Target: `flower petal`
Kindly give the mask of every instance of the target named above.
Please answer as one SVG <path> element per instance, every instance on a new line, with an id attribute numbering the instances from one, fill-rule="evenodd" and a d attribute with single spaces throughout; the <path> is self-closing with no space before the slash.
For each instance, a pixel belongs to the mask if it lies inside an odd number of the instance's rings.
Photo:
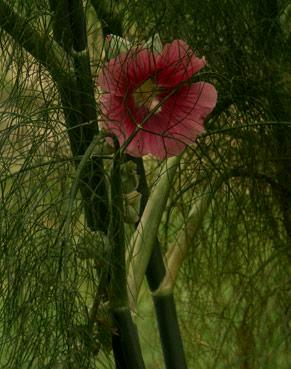
<path id="1" fill-rule="evenodd" d="M 119 55 L 114 59 L 111 59 L 101 71 L 98 79 L 98 83 L 102 90 L 118 96 L 124 96 L 132 91 L 153 75 L 156 69 L 156 56 L 148 49 L 138 49 L 136 48 L 129 51 L 127 54 L 123 53 Z"/>
<path id="2" fill-rule="evenodd" d="M 200 69 L 204 67 L 206 63 L 204 58 L 199 58 L 195 56 L 191 48 L 184 42 L 180 40 L 175 40 L 170 44 L 166 44 L 160 57 L 157 66 L 160 71 L 157 77 L 157 83 L 164 87 L 172 87 L 176 86 L 181 82 L 189 80 L 193 74 L 197 73 Z"/>
<path id="3" fill-rule="evenodd" d="M 100 98 L 101 108 L 102 113 L 106 120 L 114 120 L 123 121 L 125 117 L 124 101 L 124 97 L 116 96 L 112 94 L 108 93 L 104 93 Z"/>
<path id="4" fill-rule="evenodd" d="M 196 138 L 204 129 L 204 120 L 209 113 L 214 109 L 217 101 L 217 92 L 213 85 L 205 82 L 199 82 L 189 86 L 182 87 L 175 95 L 172 95 L 164 105 L 161 113 L 164 119 L 168 121 L 168 133 L 180 141 L 188 144 L 192 143 Z"/>
<path id="5" fill-rule="evenodd" d="M 143 128 L 140 129 L 134 138 L 129 145 L 126 151 L 135 156 L 142 156 L 150 154 L 160 159 L 180 154 L 185 147 L 185 143 L 179 140 L 169 132 L 167 130 L 167 125 L 164 124 L 167 122 L 158 115 L 153 115 L 149 120 L 145 122 Z"/>
<path id="6" fill-rule="evenodd" d="M 182 142 L 177 140 L 175 137 L 171 137 L 170 135 L 167 136 L 163 135 L 151 134 L 149 138 L 148 139 L 149 144 L 151 145 L 150 149 L 148 149 L 148 152 L 153 155 L 157 158 L 161 160 L 165 159 L 167 157 L 175 156 L 180 154 L 184 149 L 186 145 Z"/>
<path id="7" fill-rule="evenodd" d="M 204 118 L 215 108 L 217 97 L 217 93 L 215 89 L 210 83 L 200 82 L 188 87 L 183 87 L 179 90 L 167 100 L 158 114 L 154 114 L 145 121 L 146 110 L 141 108 L 134 111 L 134 123 L 128 114 L 124 101 L 121 97 L 108 96 L 104 95 L 102 98 L 106 106 L 108 112 L 107 119 L 103 125 L 109 131 L 117 136 L 120 145 L 127 144 L 126 152 L 134 156 L 138 157 L 151 154 L 160 159 L 180 154 L 187 145 L 193 143 L 197 137 L 204 129 Z M 142 123 L 143 128 L 140 129 L 129 143 L 125 143 L 133 133 L 136 128 L 136 122 Z"/>
<path id="8" fill-rule="evenodd" d="M 157 67 L 156 64 L 156 56 L 151 50 L 147 49 L 140 49 L 138 50 L 132 50 L 128 57 L 127 63 L 128 65 L 127 73 L 128 75 L 128 79 L 131 85 L 131 90 L 137 88 L 141 84 L 152 76 L 155 72 Z"/>
<path id="9" fill-rule="evenodd" d="M 106 92 L 114 94 L 117 96 L 123 96 L 127 90 L 127 78 L 126 74 L 124 70 L 124 66 L 126 62 L 126 54 L 124 53 L 119 55 L 115 59 L 111 59 L 101 71 L 98 78 L 98 83 L 102 90 Z"/>
<path id="10" fill-rule="evenodd" d="M 165 46 L 161 55 L 154 54 L 150 49 L 135 48 L 126 53 L 121 54 L 108 62 L 101 72 L 98 79 L 99 85 L 105 93 L 100 97 L 102 118 L 101 126 L 112 134 L 116 135 L 120 145 L 131 155 L 139 157 L 150 153 L 161 160 L 169 156 L 178 155 L 182 152 L 186 145 L 191 144 L 204 129 L 204 119 L 215 107 L 217 99 L 217 92 L 211 84 L 202 82 L 196 83 L 190 86 L 177 86 L 182 82 L 187 80 L 195 73 L 205 65 L 205 61 L 196 57 L 188 45 L 182 41 L 177 40 Z M 134 91 L 151 78 L 155 80 L 157 84 L 164 87 L 156 98 L 161 102 L 161 106 L 157 105 L 157 109 L 150 111 L 146 104 L 136 104 Z M 168 94 L 168 99 L 163 101 Z"/>

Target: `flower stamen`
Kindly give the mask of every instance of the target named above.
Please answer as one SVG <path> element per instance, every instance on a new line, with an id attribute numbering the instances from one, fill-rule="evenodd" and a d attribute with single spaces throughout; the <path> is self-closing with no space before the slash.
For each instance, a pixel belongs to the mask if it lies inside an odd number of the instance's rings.
<path id="1" fill-rule="evenodd" d="M 161 111 L 161 107 L 160 106 L 157 110 L 156 108 L 160 103 L 159 95 L 161 92 L 161 90 L 152 79 L 148 79 L 140 86 L 134 91 L 133 96 L 135 104 L 139 107 L 145 106 L 149 111 L 155 110 L 154 113 L 155 114 Z"/>

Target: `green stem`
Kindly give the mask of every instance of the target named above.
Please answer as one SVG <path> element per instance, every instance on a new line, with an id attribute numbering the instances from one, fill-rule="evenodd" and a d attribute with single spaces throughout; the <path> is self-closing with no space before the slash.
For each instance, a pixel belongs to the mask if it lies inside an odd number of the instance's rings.
<path id="1" fill-rule="evenodd" d="M 74 157 L 82 156 L 98 131 L 96 103 L 94 95 L 94 90 L 90 66 L 90 60 L 87 45 L 87 39 L 85 23 L 85 16 L 82 1 L 78 0 L 69 1 L 65 0 L 58 2 L 51 0 L 50 3 L 53 13 L 54 37 L 64 48 L 68 49 L 66 41 L 62 35 L 68 35 L 68 43 L 72 46 L 73 50 L 71 50 L 73 56 L 74 74 L 70 80 L 65 83 L 58 83 L 62 103 L 65 115 L 72 150 Z M 99 230 L 106 231 L 108 223 L 108 204 L 103 165 L 102 159 L 98 158 L 92 158 L 88 162 L 80 183 L 80 190 L 82 195 L 87 223 L 92 230 Z M 78 165 L 78 159 L 75 164 Z"/>
<path id="2" fill-rule="evenodd" d="M 50 8 L 52 12 L 52 23 L 54 38 L 59 45 L 62 46 L 69 54 L 72 50 L 72 37 L 70 25 L 70 13 L 68 1 L 49 0 Z"/>
<path id="3" fill-rule="evenodd" d="M 166 275 L 166 268 L 158 238 L 156 238 L 146 271 L 146 276 L 149 287 L 153 295 L 152 294 L 157 319 L 161 343 L 165 364 L 167 369 L 173 368 L 180 369 L 187 369 L 185 354 L 179 326 L 174 297 L 173 292 L 167 296 L 155 296 L 154 291 L 158 290 Z M 137 173 L 139 176 L 139 186 L 137 190 L 142 194 L 140 214 L 142 215 L 149 197 L 149 192 L 142 158 L 131 158 L 137 164 Z"/>
<path id="4" fill-rule="evenodd" d="M 129 308 L 115 308 L 113 312 L 113 318 L 115 325 L 117 329 L 117 334 L 114 334 L 112 338 L 112 344 L 115 361 L 116 365 L 116 369 L 145 369 L 139 342 L 138 333 L 135 325 L 133 322 Z"/>
<path id="5" fill-rule="evenodd" d="M 123 221 L 123 204 L 121 182 L 120 163 L 121 157 L 118 150 L 114 158 L 111 176 L 111 214 L 108 234 L 112 250 L 111 283 L 110 295 L 111 307 L 122 307 L 127 304 L 126 274 L 125 261 L 125 241 Z"/>
<path id="6" fill-rule="evenodd" d="M 164 296 L 153 296 L 154 305 L 155 305 L 156 314 L 158 318 L 158 323 L 165 364 L 167 369 L 186 369 L 187 367 L 179 326 L 175 303 L 173 294 L 171 293 Z"/>
<path id="7" fill-rule="evenodd" d="M 150 196 L 138 226 L 130 242 L 129 255 L 128 289 L 129 298 L 132 306 L 134 306 L 152 253 L 156 240 L 159 226 L 163 211 L 167 202 L 168 196 L 180 159 L 179 156 L 171 159 L 167 160 L 162 170 L 163 173 L 160 178 L 158 183 Z"/>
<path id="8" fill-rule="evenodd" d="M 123 213 L 123 204 L 120 168 L 121 159 L 119 148 L 114 158 L 111 179 L 111 217 L 108 235 L 112 249 L 111 270 L 111 279 L 109 297 L 113 320 L 118 332 L 112 336 L 112 343 L 116 365 L 117 369 L 121 368 L 134 369 L 145 369 L 141 351 L 136 327 L 132 320 L 131 313 L 128 305 L 126 273 L 125 244 Z"/>

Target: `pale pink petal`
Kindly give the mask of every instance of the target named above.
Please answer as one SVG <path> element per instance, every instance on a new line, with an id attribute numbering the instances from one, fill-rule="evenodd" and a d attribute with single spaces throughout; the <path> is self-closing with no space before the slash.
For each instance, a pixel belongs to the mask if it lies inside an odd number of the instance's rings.
<path id="1" fill-rule="evenodd" d="M 176 86 L 182 82 L 188 80 L 196 73 L 205 66 L 206 62 L 205 62 L 204 58 L 199 58 L 195 56 L 191 48 L 184 42 L 180 40 L 175 40 L 170 44 L 166 44 L 160 57 L 157 64 L 159 71 L 156 79 L 158 84 L 164 87 L 172 87 Z"/>
<path id="2" fill-rule="evenodd" d="M 154 134 L 142 130 L 138 131 L 134 138 L 127 147 L 126 151 L 133 156 L 139 157 L 144 155 L 151 154 L 160 159 L 167 157 L 165 142 L 164 144 L 164 138 L 160 135 L 154 133 Z"/>

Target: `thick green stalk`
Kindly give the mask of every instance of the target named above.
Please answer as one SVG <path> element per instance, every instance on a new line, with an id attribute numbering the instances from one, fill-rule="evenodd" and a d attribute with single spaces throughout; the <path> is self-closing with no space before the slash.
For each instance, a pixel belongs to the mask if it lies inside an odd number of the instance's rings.
<path id="1" fill-rule="evenodd" d="M 150 259 L 157 236 L 159 226 L 163 211 L 167 202 L 168 196 L 180 159 L 180 157 L 176 157 L 166 161 L 164 166 L 158 183 L 151 194 L 148 201 L 138 226 L 131 239 L 129 250 L 128 292 L 131 303 L 134 307 Z"/>
<path id="2" fill-rule="evenodd" d="M 174 302 L 173 291 L 178 272 L 186 256 L 189 243 L 195 236 L 203 221 L 205 215 L 213 198 L 215 192 L 221 184 L 222 179 L 219 179 L 212 192 L 210 188 L 198 202 L 194 204 L 186 223 L 184 227 L 177 236 L 177 240 L 174 245 L 170 248 L 166 258 L 167 264 L 167 270 L 164 277 L 159 286 L 153 293 L 153 299 L 158 319 L 159 328 L 166 367 L 168 369 L 186 369 L 187 367 L 185 356 L 181 342 L 179 327 L 177 321 L 177 315 Z"/>
<path id="3" fill-rule="evenodd" d="M 166 270 L 158 238 L 156 238 L 146 271 L 146 276 L 149 287 L 152 292 L 156 290 L 159 286 L 163 279 L 166 273 Z M 137 166 L 137 173 L 139 177 L 139 184 L 137 190 L 141 195 L 140 210 L 140 218 L 143 213 L 147 203 L 149 196 L 149 191 L 144 167 L 142 158 L 132 157 L 128 155 L 128 160 L 132 160 Z M 138 226 L 138 223 L 135 225 Z"/>
<path id="4" fill-rule="evenodd" d="M 181 158 L 177 157 L 167 161 L 163 168 L 161 178 L 150 196 L 138 226 L 131 240 L 131 249 L 128 282 L 128 292 L 132 306 L 136 302 L 143 278 L 146 271 L 151 290 L 157 289 L 162 282 L 165 275 L 165 267 L 162 258 L 161 251 L 157 242 L 157 234 L 160 222 L 168 197 L 179 162 Z M 173 295 L 164 298 L 159 296 L 153 296 L 158 323 L 165 363 L 167 369 L 186 369 L 187 367 L 177 316 Z"/>
<path id="5" fill-rule="evenodd" d="M 179 270 L 187 254 L 187 248 L 189 244 L 188 240 L 193 239 L 203 220 L 213 197 L 213 193 L 209 193 L 196 204 L 192 208 L 189 218 L 185 227 L 177 236 L 177 242 L 171 247 L 167 256 L 167 271 L 158 288 L 153 293 L 153 299 L 157 315 L 159 317 L 158 322 L 165 362 L 167 369 L 180 369 L 187 368 L 186 362 L 180 335 L 179 327 L 177 321 L 177 316 L 173 296 L 173 290 Z"/>
<path id="6" fill-rule="evenodd" d="M 173 368 L 178 369 L 186 369 L 187 367 L 185 355 L 178 320 L 173 292 L 172 290 L 167 296 L 155 296 L 154 292 L 159 289 L 166 275 L 166 268 L 158 238 L 156 238 L 146 271 L 146 276 L 149 287 L 151 291 L 158 323 L 159 332 L 165 364 L 167 369 Z M 137 165 L 137 172 L 139 176 L 139 184 L 138 191 L 142 194 L 140 214 L 142 215 L 148 200 L 149 194 L 144 167 L 143 162 L 141 158 L 131 158 Z"/>
<path id="7" fill-rule="evenodd" d="M 112 308 L 125 306 L 127 302 L 126 275 L 125 260 L 125 242 L 123 213 L 123 204 L 121 182 L 120 163 L 121 159 L 118 151 L 113 160 L 113 164 L 111 176 L 111 197 L 110 201 L 111 205 L 110 219 L 108 235 L 112 249 L 111 283 L 110 288 L 110 299 Z"/>
<path id="8" fill-rule="evenodd" d="M 71 47 L 74 67 L 74 78 L 64 84 L 59 82 L 59 87 L 62 103 L 64 109 L 73 156 L 78 157 L 82 156 L 98 131 L 97 114 L 92 77 L 90 67 L 90 61 L 87 46 L 87 39 L 85 21 L 85 15 L 82 1 L 78 0 L 69 1 L 65 0 L 58 2 L 51 0 L 50 3 L 53 13 L 53 20 L 54 36 L 57 42 L 67 50 Z M 102 159 L 96 158 L 92 158 L 88 163 L 80 182 L 80 190 L 82 195 L 87 222 L 89 227 L 93 230 L 101 230 L 106 231 L 108 222 L 107 194 L 105 185 L 103 164 Z"/>
<path id="9" fill-rule="evenodd" d="M 166 369 L 186 369 L 187 367 L 179 326 L 175 303 L 173 293 L 168 293 L 170 294 L 164 295 L 153 296 L 153 300 L 157 317 L 161 342 L 162 346 Z"/>
<path id="10" fill-rule="evenodd" d="M 124 229 L 123 204 L 120 168 L 121 158 L 118 149 L 117 153 L 113 161 L 113 165 L 111 179 L 111 210 L 110 223 L 108 235 L 112 249 L 111 268 L 110 278 L 111 278 L 109 294 L 110 305 L 114 324 L 117 329 L 117 333 L 112 336 L 112 345 L 117 369 L 121 368 L 134 369 L 143 369 L 145 368 L 141 352 L 137 330 L 135 325 L 132 320 L 131 313 L 128 304 L 126 275 L 125 244 Z"/>
<path id="11" fill-rule="evenodd" d="M 69 3 L 66 1 L 53 0 L 49 0 L 50 8 L 52 12 L 52 23 L 54 38 L 69 54 L 72 50 L 72 34 L 70 24 L 70 14 Z"/>

